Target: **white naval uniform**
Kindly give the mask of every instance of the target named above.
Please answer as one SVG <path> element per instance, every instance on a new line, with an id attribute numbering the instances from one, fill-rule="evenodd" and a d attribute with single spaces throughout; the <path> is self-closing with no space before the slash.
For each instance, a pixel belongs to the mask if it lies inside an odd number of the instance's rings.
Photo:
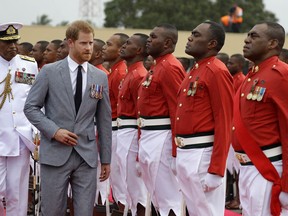
<path id="1" fill-rule="evenodd" d="M 27 74 L 33 74 L 37 75 L 38 71 L 37 63 L 30 58 L 30 60 L 25 59 L 25 57 L 17 55 L 8 62 L 0 56 L 0 81 L 4 80 L 8 73 L 8 69 L 11 69 L 11 84 L 13 99 L 10 96 L 10 102 L 8 95 L 4 104 L 0 112 L 0 201 L 5 196 L 6 204 L 6 216 L 27 216 L 28 196 L 29 166 L 29 150 L 33 152 L 35 147 L 32 141 L 32 126 L 24 114 L 23 109 L 26 98 L 31 87 L 31 85 L 15 82 L 15 71 L 23 72 Z M 0 83 L 0 92 L 2 93 L 6 82 Z M 0 209 L 4 209 L 1 201 L 0 203 Z M 2 101 L 3 97 L 1 97 L 0 101 Z"/>

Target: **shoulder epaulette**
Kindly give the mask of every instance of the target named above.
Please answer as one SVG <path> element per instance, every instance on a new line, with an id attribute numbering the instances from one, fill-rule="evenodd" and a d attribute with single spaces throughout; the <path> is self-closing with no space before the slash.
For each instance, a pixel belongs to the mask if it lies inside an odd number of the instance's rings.
<path id="1" fill-rule="evenodd" d="M 20 58 L 27 61 L 34 62 L 35 62 L 35 58 L 24 55 L 19 55 Z"/>

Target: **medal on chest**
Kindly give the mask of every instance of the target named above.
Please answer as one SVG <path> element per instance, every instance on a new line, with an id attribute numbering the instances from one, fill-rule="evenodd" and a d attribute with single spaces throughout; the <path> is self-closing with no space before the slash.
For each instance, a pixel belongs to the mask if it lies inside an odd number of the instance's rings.
<path id="1" fill-rule="evenodd" d="M 254 80 L 249 93 L 247 94 L 246 99 L 248 100 L 261 101 L 262 101 L 264 95 L 266 91 L 266 88 L 264 87 L 257 86 L 259 80 L 258 79 L 258 78 Z"/>
<path id="2" fill-rule="evenodd" d="M 187 92 L 187 96 L 193 96 L 195 95 L 197 90 L 199 77 L 196 77 L 195 81 L 194 82 L 190 82 L 189 87 Z"/>
<path id="3" fill-rule="evenodd" d="M 150 70 L 146 76 L 145 80 L 142 84 L 142 86 L 146 87 L 147 89 L 149 87 L 153 78 L 153 71 Z"/>

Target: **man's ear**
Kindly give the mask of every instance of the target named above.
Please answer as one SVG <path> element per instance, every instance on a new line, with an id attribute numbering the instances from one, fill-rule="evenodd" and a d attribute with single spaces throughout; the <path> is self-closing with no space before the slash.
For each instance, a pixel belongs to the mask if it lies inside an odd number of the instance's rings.
<path id="1" fill-rule="evenodd" d="M 277 39 L 272 39 L 268 41 L 268 48 L 270 49 L 274 49 L 278 46 L 279 42 Z"/>
<path id="2" fill-rule="evenodd" d="M 215 48 L 217 46 L 218 42 L 214 39 L 212 41 L 211 39 L 209 43 L 208 44 L 208 49 L 211 50 Z"/>
<path id="3" fill-rule="evenodd" d="M 70 48 L 74 42 L 72 39 L 67 39 L 67 43 Z"/>
<path id="4" fill-rule="evenodd" d="M 171 47 L 171 46 L 173 42 L 171 38 L 167 38 L 165 41 L 164 46 L 165 48 L 170 47 Z"/>

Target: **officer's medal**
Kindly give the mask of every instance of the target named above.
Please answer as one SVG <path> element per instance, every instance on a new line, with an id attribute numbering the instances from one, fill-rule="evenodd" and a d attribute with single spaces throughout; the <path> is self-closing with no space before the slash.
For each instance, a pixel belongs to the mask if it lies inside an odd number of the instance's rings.
<path id="1" fill-rule="evenodd" d="M 252 99 L 252 100 L 256 100 L 260 91 L 260 87 L 258 86 L 256 86 L 256 88 L 253 94 Z"/>
<path id="2" fill-rule="evenodd" d="M 147 89 L 151 83 L 153 77 L 152 76 L 153 72 L 154 71 L 150 70 L 147 75 L 145 80 L 142 84 L 142 86 L 146 87 Z"/>
<path id="3" fill-rule="evenodd" d="M 260 87 L 260 91 L 258 97 L 257 96 L 257 101 L 261 101 L 263 98 L 264 94 L 266 90 L 266 88 L 262 87 Z"/>
<path id="4" fill-rule="evenodd" d="M 257 82 L 258 84 L 258 79 L 255 79 L 253 82 L 253 84 L 250 91 L 247 96 L 247 98 L 246 96 L 247 100 L 250 100 L 254 97 L 253 96 L 255 89 Z M 254 100 L 257 98 L 257 94 L 256 97 Z"/>

